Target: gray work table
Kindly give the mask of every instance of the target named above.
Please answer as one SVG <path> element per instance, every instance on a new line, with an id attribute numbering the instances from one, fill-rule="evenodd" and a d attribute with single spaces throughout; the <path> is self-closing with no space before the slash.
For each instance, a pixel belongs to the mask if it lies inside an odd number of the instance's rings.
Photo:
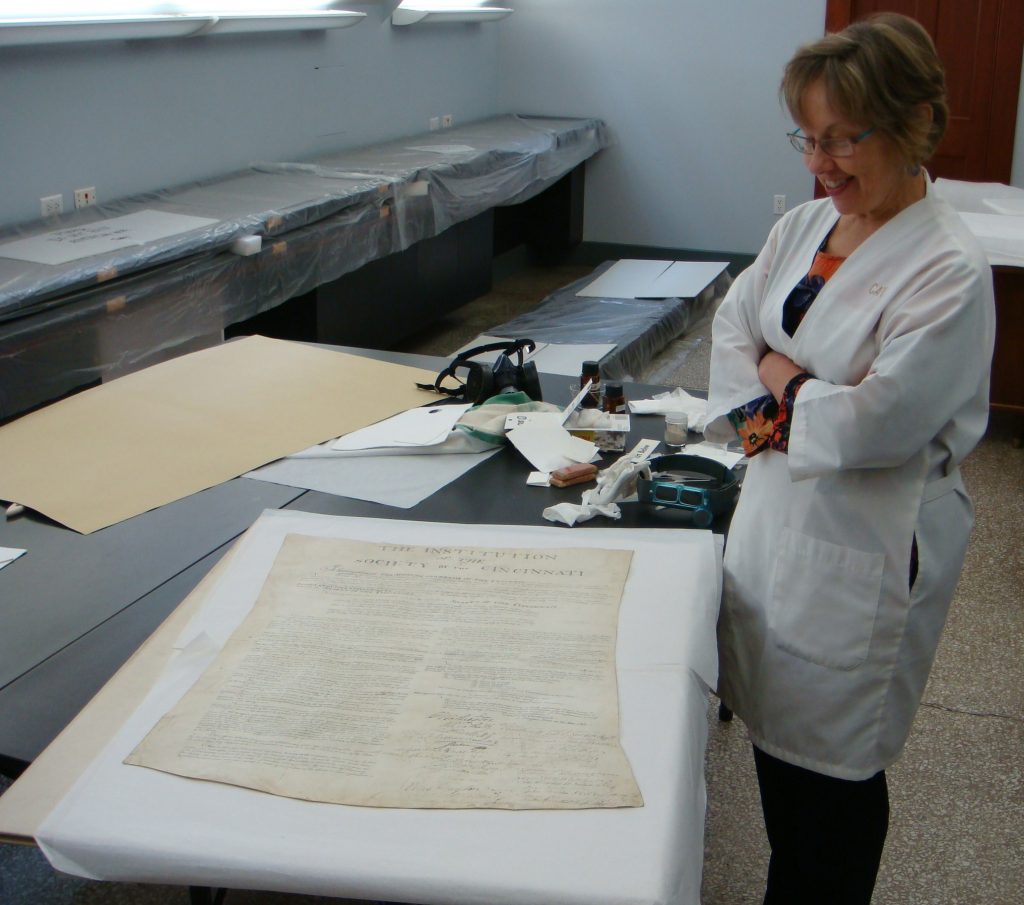
<path id="1" fill-rule="evenodd" d="M 17 776 L 58 734 L 204 576 L 265 508 L 286 508 L 323 514 L 443 522 L 547 525 L 540 514 L 546 506 L 565 501 L 578 502 L 583 486 L 562 489 L 526 487 L 525 480 L 531 467 L 514 449 L 506 448 L 410 510 L 242 478 L 238 478 L 89 535 L 78 534 L 31 512 L 0 524 L 0 546 L 28 549 L 28 553 L 0 572 L 0 772 Z M 638 506 L 624 506 L 620 522 L 599 518 L 582 526 L 689 527 L 688 515 Z M 435 370 L 447 363 L 442 359 L 348 348 L 344 351 Z M 634 415 L 627 450 L 643 437 L 661 437 L 662 418 Z M 564 376 L 541 375 L 545 400 L 565 404 L 570 381 Z M 627 384 L 627 396 L 641 399 L 665 388 Z"/>

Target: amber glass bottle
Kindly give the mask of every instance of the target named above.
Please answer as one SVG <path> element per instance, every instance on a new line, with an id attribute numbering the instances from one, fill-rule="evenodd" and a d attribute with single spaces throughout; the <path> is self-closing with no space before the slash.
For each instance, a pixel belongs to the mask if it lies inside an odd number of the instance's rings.
<path id="1" fill-rule="evenodd" d="M 602 409 L 606 412 L 613 414 L 625 413 L 626 409 L 626 398 L 625 398 L 622 384 L 609 382 L 605 386 Z"/>
<path id="2" fill-rule="evenodd" d="M 590 380 L 591 384 L 590 390 L 581 402 L 581 408 L 599 408 L 601 396 L 599 365 L 597 361 L 583 361 L 581 370 L 580 389 Z"/>

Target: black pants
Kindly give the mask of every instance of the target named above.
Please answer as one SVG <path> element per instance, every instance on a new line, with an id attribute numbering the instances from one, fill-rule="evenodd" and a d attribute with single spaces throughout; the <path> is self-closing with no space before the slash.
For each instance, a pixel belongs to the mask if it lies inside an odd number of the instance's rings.
<path id="1" fill-rule="evenodd" d="M 780 761 L 754 746 L 754 756 L 771 856 L 764 905 L 869 905 L 888 828 L 889 806 L 884 770 L 865 781 L 848 781 L 830 777 Z"/>

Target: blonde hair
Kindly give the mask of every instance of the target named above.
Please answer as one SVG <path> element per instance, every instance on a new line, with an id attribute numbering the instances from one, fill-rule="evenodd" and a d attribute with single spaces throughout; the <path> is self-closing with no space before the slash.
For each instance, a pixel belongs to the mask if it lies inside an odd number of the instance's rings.
<path id="1" fill-rule="evenodd" d="M 929 35 L 916 20 L 894 13 L 880 13 L 852 24 L 843 30 L 801 47 L 786 66 L 779 92 L 795 121 L 801 122 L 803 98 L 810 85 L 821 79 L 830 105 L 853 122 L 875 129 L 892 140 L 908 164 L 916 167 L 929 159 L 944 134 L 948 120 L 944 69 Z M 922 104 L 931 107 L 931 118 L 921 115 Z"/>

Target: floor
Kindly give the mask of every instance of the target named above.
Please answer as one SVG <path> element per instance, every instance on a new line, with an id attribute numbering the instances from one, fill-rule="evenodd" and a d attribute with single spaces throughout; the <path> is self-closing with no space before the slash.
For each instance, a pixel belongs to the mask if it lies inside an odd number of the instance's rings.
<path id="1" fill-rule="evenodd" d="M 1024 450 L 1012 445 L 1024 426 L 1019 416 L 993 416 L 986 437 L 964 465 L 964 478 L 977 507 L 976 524 L 966 563 L 928 687 L 903 758 L 888 773 L 893 815 L 873 905 L 1020 905 L 1024 900 L 1024 599 Z M 719 723 L 715 706 L 709 706 L 710 735 L 706 766 L 709 805 L 706 825 L 703 905 L 757 905 L 762 899 L 767 853 L 750 750 L 741 720 Z M 96 883 L 57 875 L 34 848 L 0 844 L 0 905 L 161 905 L 189 901 L 181 888 Z M 464 307 L 426 334 L 402 345 L 402 350 L 444 355 L 533 305 L 551 291 L 587 273 L 590 267 L 534 268 L 500 280 L 489 295 Z M 638 377 L 646 382 L 706 388 L 710 347 L 708 322 L 703 322 L 667 347 Z M 310 905 L 338 900 L 231 890 L 225 905 Z"/>

